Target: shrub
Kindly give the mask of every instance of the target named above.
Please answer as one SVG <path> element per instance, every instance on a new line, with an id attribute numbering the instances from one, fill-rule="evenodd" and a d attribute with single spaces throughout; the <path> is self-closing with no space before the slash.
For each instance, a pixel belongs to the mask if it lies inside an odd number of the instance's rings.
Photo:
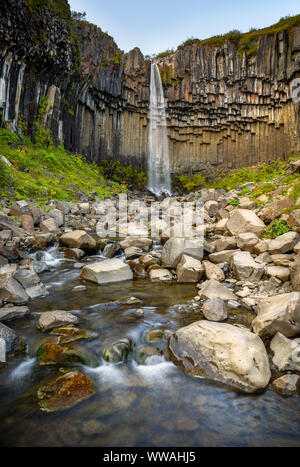
<path id="1" fill-rule="evenodd" d="M 277 238 L 277 237 L 289 232 L 291 230 L 286 221 L 282 220 L 276 219 L 269 225 L 263 234 L 263 238 L 268 239 L 273 239 Z"/>

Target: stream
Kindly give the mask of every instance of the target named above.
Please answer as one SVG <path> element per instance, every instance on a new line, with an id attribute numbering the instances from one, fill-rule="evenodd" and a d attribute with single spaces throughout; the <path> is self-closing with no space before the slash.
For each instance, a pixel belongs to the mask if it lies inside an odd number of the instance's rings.
<path id="1" fill-rule="evenodd" d="M 33 313 L 54 310 L 71 311 L 80 318 L 79 327 L 88 331 L 90 338 L 74 343 L 94 357 L 95 366 L 73 365 L 93 380 L 97 388 L 96 395 L 72 408 L 61 412 L 47 414 L 39 409 L 36 394 L 38 387 L 59 375 L 59 368 L 72 365 L 40 366 L 35 356 L 37 348 L 45 337 L 36 327 L 37 318 L 34 314 L 28 318 L 8 323 L 25 341 L 28 347 L 27 355 L 21 354 L 8 360 L 8 365 L 0 373 L 0 446 L 104 446 L 108 447 L 123 446 L 174 446 L 179 447 L 212 446 L 298 446 L 300 437 L 299 398 L 283 398 L 270 389 L 260 395 L 249 395 L 239 394 L 223 386 L 207 380 L 188 377 L 169 360 L 166 353 L 168 335 L 178 329 L 202 318 L 198 305 L 188 303 L 196 294 L 196 287 L 191 285 L 151 283 L 149 279 L 140 279 L 130 282 L 100 286 L 85 282 L 86 291 L 72 290 L 76 286 L 84 284 L 79 280 L 80 269 L 74 269 L 74 261 L 64 259 L 62 249 L 54 248 L 48 252 L 47 260 L 52 270 L 40 274 L 41 279 L 48 289 L 50 295 L 32 301 L 29 306 Z M 131 354 L 127 363 L 109 364 L 102 359 L 103 350 L 109 345 L 125 337 L 130 338 L 136 351 Z M 242 309 L 231 311 L 227 322 L 237 322 L 249 326 L 253 317 L 252 312 Z M 153 329 L 165 330 L 164 340 L 150 343 L 146 342 L 146 334 Z M 143 362 L 136 358 L 136 352 L 143 347 L 160 349 Z M 122 305 L 115 302 L 121 298 L 129 298 L 133 296 L 141 300 L 141 305 Z M 99 256 L 83 259 L 82 263 L 99 260 Z"/>

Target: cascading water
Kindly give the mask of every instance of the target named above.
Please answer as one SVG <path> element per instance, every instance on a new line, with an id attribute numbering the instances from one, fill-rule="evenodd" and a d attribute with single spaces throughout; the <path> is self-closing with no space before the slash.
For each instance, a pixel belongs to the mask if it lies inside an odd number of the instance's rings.
<path id="1" fill-rule="evenodd" d="M 164 194 L 171 195 L 170 167 L 169 156 L 169 148 L 167 130 L 165 107 L 164 96 L 161 78 L 157 64 L 151 64 L 151 71 L 150 94 L 150 117 L 149 140 L 148 171 L 148 189 L 154 194 L 158 196 Z"/>

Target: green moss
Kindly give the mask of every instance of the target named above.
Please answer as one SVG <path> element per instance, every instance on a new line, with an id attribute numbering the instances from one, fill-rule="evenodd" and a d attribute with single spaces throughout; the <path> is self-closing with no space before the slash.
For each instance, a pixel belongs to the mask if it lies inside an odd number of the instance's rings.
<path id="1" fill-rule="evenodd" d="M 68 3 L 67 0 L 26 0 L 27 2 L 28 7 L 32 15 L 37 15 L 36 14 L 38 10 L 46 8 L 52 11 L 52 13 L 65 19 L 69 19 L 70 17 L 70 8 Z"/>

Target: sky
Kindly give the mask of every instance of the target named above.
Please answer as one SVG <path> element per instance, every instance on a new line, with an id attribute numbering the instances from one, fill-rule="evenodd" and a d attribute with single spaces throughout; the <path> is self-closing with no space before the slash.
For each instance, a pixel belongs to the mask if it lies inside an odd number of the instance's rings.
<path id="1" fill-rule="evenodd" d="M 246 32 L 252 27 L 259 28 L 269 26 L 277 22 L 281 17 L 300 14 L 299 0 L 250 0 L 246 2 L 241 0 L 116 0 L 69 0 L 72 10 L 87 13 L 87 20 L 100 27 L 104 31 L 109 33 L 115 40 L 120 49 L 126 52 L 138 46 L 144 55 L 156 54 L 171 48 L 175 48 L 188 38 L 193 37 L 204 39 L 215 35 L 222 34 L 234 29 Z"/>

